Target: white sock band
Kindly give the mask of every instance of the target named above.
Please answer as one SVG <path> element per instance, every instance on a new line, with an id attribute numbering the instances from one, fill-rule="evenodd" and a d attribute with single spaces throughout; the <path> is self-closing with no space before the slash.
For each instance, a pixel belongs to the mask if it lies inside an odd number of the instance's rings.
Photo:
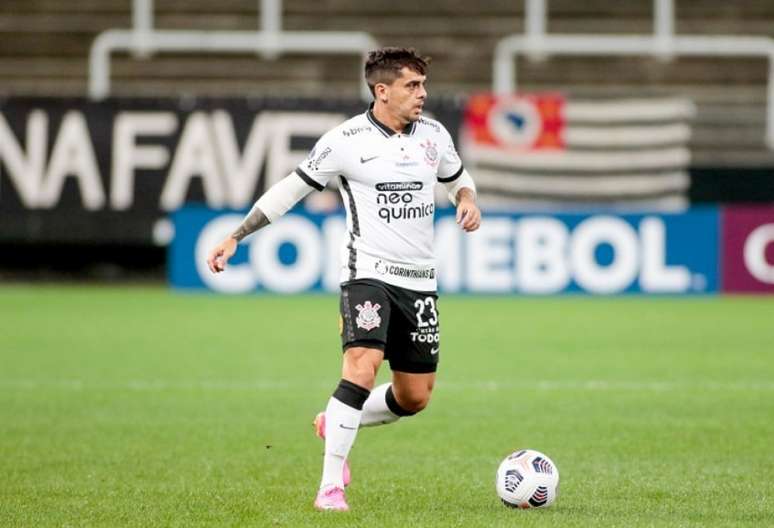
<path id="1" fill-rule="evenodd" d="M 386 401 L 386 393 L 392 384 L 386 383 L 373 389 L 364 404 L 360 424 L 361 427 L 375 426 L 391 423 L 398 420 L 399 416 L 390 411 Z"/>

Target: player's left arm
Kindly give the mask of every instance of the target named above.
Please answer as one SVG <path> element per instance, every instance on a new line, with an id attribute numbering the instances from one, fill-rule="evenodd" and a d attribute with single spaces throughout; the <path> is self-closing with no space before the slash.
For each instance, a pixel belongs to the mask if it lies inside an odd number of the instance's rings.
<path id="1" fill-rule="evenodd" d="M 466 171 L 456 150 L 452 138 L 446 129 L 441 126 L 447 144 L 439 163 L 437 175 L 438 181 L 444 184 L 447 190 L 450 201 L 457 207 L 456 220 L 464 231 L 471 232 L 479 228 L 481 221 L 481 213 L 476 201 L 476 186 L 470 174 Z"/>
<path id="2" fill-rule="evenodd" d="M 471 232 L 476 230 L 480 227 L 481 219 L 481 213 L 476 201 L 476 191 L 475 184 L 472 178 L 464 168 L 461 174 L 452 182 L 444 183 L 447 189 L 450 197 L 457 208 L 456 216 L 456 220 L 463 230 L 467 232 Z"/>

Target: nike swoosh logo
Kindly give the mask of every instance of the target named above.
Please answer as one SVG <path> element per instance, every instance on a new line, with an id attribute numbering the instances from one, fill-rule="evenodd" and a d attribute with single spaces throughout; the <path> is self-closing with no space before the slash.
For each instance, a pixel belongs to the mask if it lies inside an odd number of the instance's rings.
<path id="1" fill-rule="evenodd" d="M 373 160 L 379 157 L 379 155 L 368 158 L 366 158 L 360 157 L 360 161 L 362 165 L 363 164 Z"/>
<path id="2" fill-rule="evenodd" d="M 437 348 L 432 348 L 430 351 L 431 355 L 434 355 L 438 353 L 439 351 L 439 349 Z"/>
<path id="3" fill-rule="evenodd" d="M 349 427 L 342 424 L 339 424 L 339 427 L 343 429 L 351 430 L 355 430 L 358 428 L 354 427 Z"/>

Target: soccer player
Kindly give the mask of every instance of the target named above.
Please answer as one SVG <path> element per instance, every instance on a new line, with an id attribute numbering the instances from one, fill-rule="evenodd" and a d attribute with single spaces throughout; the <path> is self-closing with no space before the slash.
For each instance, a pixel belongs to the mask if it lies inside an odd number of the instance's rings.
<path id="1" fill-rule="evenodd" d="M 312 190 L 322 191 L 331 178 L 338 178 L 346 213 L 348 234 L 342 251 L 340 321 L 343 356 L 342 378 L 324 410 L 314 421 L 316 432 L 325 442 L 322 480 L 314 505 L 319 510 L 348 511 L 344 490 L 350 479 L 346 460 L 360 427 L 387 424 L 423 410 L 429 402 L 440 354 L 439 325 L 433 246 L 434 187 L 437 182 L 443 183 L 457 209 L 456 220 L 465 232 L 475 231 L 481 223 L 474 182 L 462 165 L 448 131 L 439 122 L 421 116 L 427 96 L 425 84 L 429 59 L 419 56 L 414 49 L 384 48 L 369 53 L 365 66 L 365 78 L 375 98 L 369 109 L 325 133 L 303 163 L 293 172 L 263 194 L 234 233 L 217 245 L 208 256 L 208 266 L 213 273 L 222 272 L 241 239 L 280 217 Z M 374 388 L 378 368 L 386 358 L 392 371 L 392 382 Z"/>

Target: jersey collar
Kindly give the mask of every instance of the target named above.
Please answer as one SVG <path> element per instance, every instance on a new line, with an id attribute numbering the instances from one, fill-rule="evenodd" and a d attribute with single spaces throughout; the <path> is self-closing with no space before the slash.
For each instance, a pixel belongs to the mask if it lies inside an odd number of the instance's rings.
<path id="1" fill-rule="evenodd" d="M 390 137 L 396 134 L 396 132 L 376 118 L 373 112 L 374 103 L 372 101 L 366 113 L 367 118 L 381 133 L 387 137 Z M 402 131 L 403 134 L 412 135 L 416 127 L 416 122 L 409 122 Z"/>

